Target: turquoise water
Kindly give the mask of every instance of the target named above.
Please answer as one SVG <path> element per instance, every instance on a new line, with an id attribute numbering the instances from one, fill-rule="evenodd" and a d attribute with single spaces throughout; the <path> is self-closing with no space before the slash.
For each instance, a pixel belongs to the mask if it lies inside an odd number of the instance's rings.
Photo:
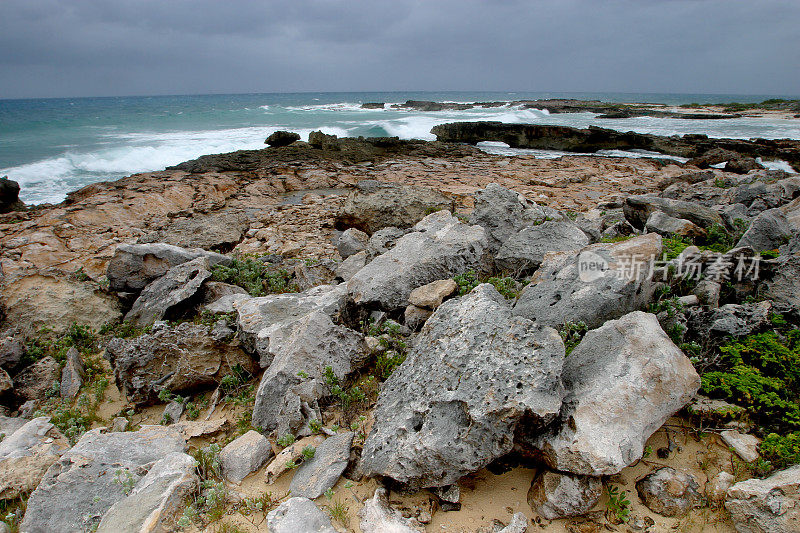
<path id="1" fill-rule="evenodd" d="M 590 113 L 550 115 L 541 111 L 506 107 L 440 112 L 425 112 L 391 109 L 365 110 L 359 107 L 364 102 L 402 103 L 408 99 L 463 102 L 498 101 L 560 97 L 625 102 L 653 102 L 671 104 L 698 102 L 757 102 L 775 95 L 699 95 L 596 93 L 454 92 L 398 92 L 394 93 L 305 93 L 45 99 L 25 100 L 0 100 L 0 176 L 7 175 L 21 184 L 21 198 L 28 203 L 60 202 L 68 192 L 90 183 L 122 177 L 135 172 L 158 170 L 204 154 L 259 148 L 269 134 L 281 128 L 298 132 L 306 139 L 309 132 L 320 129 L 341 136 L 398 136 L 402 138 L 434 139 L 429 130 L 438 123 L 468 120 L 498 120 L 503 122 L 556 124 L 583 127 L 593 124 L 610 128 L 660 134 L 704 133 L 716 137 L 800 138 L 800 120 L 741 119 L 706 121 L 646 118 L 603 120 Z"/>

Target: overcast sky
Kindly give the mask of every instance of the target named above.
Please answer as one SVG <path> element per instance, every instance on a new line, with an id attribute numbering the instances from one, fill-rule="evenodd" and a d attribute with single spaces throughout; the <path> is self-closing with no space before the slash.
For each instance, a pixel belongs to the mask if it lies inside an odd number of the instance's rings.
<path id="1" fill-rule="evenodd" d="M 800 94 L 800 0 L 440 0 L 285 0 L 0 0 L 0 98 L 28 97 L 320 91 L 453 90 L 661 92 L 769 94 Z"/>

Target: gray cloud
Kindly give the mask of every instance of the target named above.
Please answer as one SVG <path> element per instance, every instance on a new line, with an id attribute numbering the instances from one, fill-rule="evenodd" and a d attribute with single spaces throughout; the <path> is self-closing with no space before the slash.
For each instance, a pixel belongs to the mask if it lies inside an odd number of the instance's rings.
<path id="1" fill-rule="evenodd" d="M 160 94 L 231 92 L 393 90 L 480 90 L 680 92 L 795 94 L 800 93 L 800 3 L 793 0 L 540 0 L 298 0 L 290 2 L 243 0 L 2 0 L 0 10 L 0 97 Z"/>

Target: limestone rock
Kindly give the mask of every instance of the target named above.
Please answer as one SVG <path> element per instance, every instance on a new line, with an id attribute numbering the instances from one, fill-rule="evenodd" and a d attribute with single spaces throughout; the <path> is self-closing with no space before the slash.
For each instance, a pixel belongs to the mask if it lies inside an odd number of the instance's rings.
<path id="1" fill-rule="evenodd" d="M 758 450 L 761 441 L 753 435 L 748 434 L 744 434 L 734 430 L 721 431 L 720 436 L 724 443 L 734 451 L 740 458 L 746 462 L 751 463 L 759 459 L 760 455 Z"/>
<path id="2" fill-rule="evenodd" d="M 599 477 L 579 476 L 549 471 L 540 471 L 534 479 L 528 493 L 528 502 L 532 509 L 549 520 L 585 514 L 597 503 L 602 495 L 603 485 Z"/>
<path id="3" fill-rule="evenodd" d="M 350 450 L 354 435 L 352 432 L 343 432 L 328 438 L 317 447 L 313 459 L 305 460 L 295 473 L 289 488 L 292 495 L 315 499 L 323 495 L 326 491 L 334 486 L 348 465 L 350 454 Z"/>
<path id="4" fill-rule="evenodd" d="M 6 371 L 0 368 L 0 397 L 1 397 L 13 389 L 13 383 L 11 378 Z"/>
<path id="5" fill-rule="evenodd" d="M 376 257 L 384 253 L 393 248 L 397 240 L 411 231 L 410 228 L 402 229 L 394 227 L 387 227 L 375 232 L 370 238 L 366 248 L 366 262 L 368 263 Z"/>
<path id="6" fill-rule="evenodd" d="M 207 305 L 212 304 L 224 297 L 235 295 L 248 295 L 247 291 L 240 286 L 227 283 L 214 281 L 206 281 L 202 287 L 202 302 Z"/>
<path id="7" fill-rule="evenodd" d="M 773 304 L 769 301 L 741 304 L 727 304 L 715 309 L 708 310 L 699 308 L 689 312 L 688 317 L 689 327 L 698 336 L 702 338 L 712 337 L 717 338 L 729 336 L 740 337 L 752 334 L 770 325 L 770 318 L 773 311 Z"/>
<path id="8" fill-rule="evenodd" d="M 363 533 L 424 533 L 425 529 L 413 519 L 408 518 L 404 518 L 402 514 L 390 506 L 388 500 L 386 488 L 380 487 L 376 489 L 374 496 L 366 501 L 363 508 L 358 513 L 360 520 L 360 528 Z"/>
<path id="9" fill-rule="evenodd" d="M 336 277 L 346 282 L 350 280 L 354 275 L 366 265 L 366 261 L 367 255 L 366 251 L 361 251 L 350 256 L 339 264 L 335 272 Z"/>
<path id="10" fill-rule="evenodd" d="M 779 263 L 771 280 L 765 282 L 766 288 L 763 292 L 763 296 L 774 301 L 779 307 L 792 310 L 796 310 L 800 309 L 800 252 L 791 256 L 779 259 Z"/>
<path id="11" fill-rule="evenodd" d="M 760 213 L 751 223 L 749 227 L 737 243 L 735 247 L 748 246 L 758 252 L 777 249 L 784 244 L 788 242 L 794 229 L 783 212 L 779 209 L 770 209 Z"/>
<path id="12" fill-rule="evenodd" d="M 239 484 L 246 476 L 262 467 L 273 453 L 268 440 L 259 432 L 251 430 L 236 439 L 224 447 L 220 453 L 220 459 L 223 476 L 232 483 Z"/>
<path id="13" fill-rule="evenodd" d="M 296 462 L 302 455 L 302 450 L 308 446 L 316 447 L 324 442 L 325 437 L 321 435 L 313 435 L 301 439 L 283 449 L 269 464 L 265 470 L 266 483 L 270 484 L 277 480 L 281 475 L 289 470 L 286 465 L 289 462 Z"/>
<path id="14" fill-rule="evenodd" d="M 589 244 L 589 239 L 583 231 L 571 223 L 551 221 L 547 221 L 541 224 L 526 227 L 517 233 L 511 235 L 500 248 L 495 258 L 495 265 L 500 270 L 519 272 L 538 268 L 547 252 L 579 250 Z"/>
<path id="15" fill-rule="evenodd" d="M 367 243 L 369 242 L 369 235 L 366 233 L 355 228 L 349 228 L 342 233 L 337 240 L 336 246 L 339 253 L 344 260 L 353 255 L 366 250 Z"/>
<path id="16" fill-rule="evenodd" d="M 672 217 L 660 211 L 654 211 L 648 218 L 645 225 L 645 229 L 649 232 L 654 232 L 666 237 L 677 235 L 683 236 L 691 238 L 703 237 L 707 234 L 702 228 L 687 220 Z"/>
<path id="17" fill-rule="evenodd" d="M 52 356 L 47 356 L 24 369 L 13 378 L 15 393 L 21 398 L 28 400 L 41 400 L 45 398 L 50 391 L 57 391 L 60 386 L 61 376 L 61 369 L 59 364 Z"/>
<path id="18" fill-rule="evenodd" d="M 439 487 L 453 484 L 462 476 L 475 471 L 511 450 L 515 429 L 522 419 L 531 427 L 543 425 L 552 420 L 559 412 L 562 394 L 560 378 L 564 355 L 563 343 L 555 330 L 534 325 L 528 320 L 513 316 L 503 297 L 490 284 L 481 284 L 466 296 L 443 303 L 425 324 L 405 362 L 399 366 L 385 383 L 380 393 L 375 412 L 375 423 L 362 451 L 362 469 L 366 475 L 382 475 L 410 485 L 425 487 Z"/>
<path id="19" fill-rule="evenodd" d="M 329 517 L 316 506 L 310 499 L 301 497 L 292 497 L 284 502 L 277 508 L 269 513 L 266 518 L 268 532 L 273 533 L 337 533 L 332 526 Z"/>
<path id="20" fill-rule="evenodd" d="M 564 363 L 563 381 L 567 393 L 561 415 L 561 422 L 553 432 L 540 435 L 526 433 L 522 440 L 540 451 L 548 465 L 559 471 L 591 476 L 613 475 L 642 457 L 646 441 L 671 416 L 691 400 L 699 388 L 700 379 L 688 358 L 672 342 L 662 329 L 654 315 L 636 311 L 588 332 Z"/>
<path id="21" fill-rule="evenodd" d="M 717 475 L 712 478 L 707 484 L 705 489 L 706 497 L 712 502 L 718 504 L 724 502 L 728 490 L 735 482 L 735 477 L 731 474 L 721 470 Z"/>
<path id="22" fill-rule="evenodd" d="M 664 516 L 682 516 L 688 513 L 691 509 L 701 506 L 701 496 L 698 490 L 699 486 L 693 477 L 687 473 L 677 471 L 670 467 L 663 467 L 639 480 L 636 484 L 637 491 L 644 504 L 651 510 Z"/>
<path id="23" fill-rule="evenodd" d="M 737 531 L 741 533 L 783 533 L 800 531 L 800 464 L 776 473 L 765 479 L 751 479 L 737 483 L 728 490 L 725 506 L 730 513 Z"/>
<path id="24" fill-rule="evenodd" d="M 428 318 L 432 315 L 433 311 L 415 306 L 416 305 L 408 305 L 404 312 L 404 323 L 410 330 L 415 331 L 420 329 Z"/>
<path id="25" fill-rule="evenodd" d="M 78 394 L 83 385 L 86 373 L 83 361 L 77 349 L 71 346 L 66 355 L 66 362 L 61 374 L 60 389 L 61 398 L 67 400 L 73 400 Z"/>
<path id="26" fill-rule="evenodd" d="M 452 279 L 445 279 L 441 280 L 437 280 L 417 288 L 413 290 L 409 296 L 409 303 L 417 307 L 434 310 L 440 306 L 444 299 L 454 294 L 458 289 L 457 283 Z"/>
<path id="27" fill-rule="evenodd" d="M 698 203 L 659 197 L 643 196 L 631 196 L 627 197 L 623 208 L 626 219 L 635 227 L 640 229 L 646 226 L 647 221 L 654 212 L 659 211 L 673 218 L 687 220 L 702 228 L 706 228 L 716 224 L 722 224 L 722 218 L 718 212 Z"/>
<path id="28" fill-rule="evenodd" d="M 180 421 L 180 419 L 185 410 L 185 406 L 182 402 L 174 401 L 175 400 L 168 402 L 163 411 L 161 422 L 162 425 L 169 425 Z"/>
<path id="29" fill-rule="evenodd" d="M 186 248 L 200 248 L 206 250 L 231 250 L 241 241 L 248 228 L 248 223 L 246 217 L 239 213 L 221 212 L 202 214 L 195 211 L 189 218 L 170 218 L 164 222 L 163 226 L 142 236 L 136 242 L 140 244 L 153 243 L 162 243 L 180 246 Z"/>
<path id="30" fill-rule="evenodd" d="M 322 260 L 315 262 L 311 261 L 307 262 L 302 262 L 296 265 L 294 270 L 295 276 L 295 281 L 301 290 L 307 290 L 313 287 L 330 284 L 335 279 L 336 263 L 330 260 Z"/>
<path id="31" fill-rule="evenodd" d="M 25 424 L 13 431 L 6 432 L 9 428 L 3 429 L 5 436 L 0 442 L 0 500 L 16 498 L 28 494 L 36 488 L 47 470 L 69 447 L 68 441 L 50 421 L 49 417 L 39 417 L 30 421 L 20 420 Z"/>
<path id="32" fill-rule="evenodd" d="M 528 519 L 522 512 L 518 512 L 513 515 L 510 523 L 505 527 L 499 530 L 497 533 L 525 533 L 529 530 L 528 527 Z"/>
<path id="33" fill-rule="evenodd" d="M 0 367 L 10 369 L 16 366 L 22 359 L 25 354 L 25 346 L 21 341 L 13 337 L 9 336 L 8 337 L 0 338 Z"/>

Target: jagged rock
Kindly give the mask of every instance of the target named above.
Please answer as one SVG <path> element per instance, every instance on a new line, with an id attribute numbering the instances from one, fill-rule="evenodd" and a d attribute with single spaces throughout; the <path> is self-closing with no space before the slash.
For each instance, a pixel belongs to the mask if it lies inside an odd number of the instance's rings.
<path id="1" fill-rule="evenodd" d="M 181 433 L 187 441 L 192 438 L 216 434 L 227 429 L 229 425 L 226 418 L 206 421 L 182 421 L 172 424 L 170 428 Z"/>
<path id="2" fill-rule="evenodd" d="M 354 275 L 366 265 L 366 261 L 367 255 L 366 251 L 361 251 L 350 256 L 339 264 L 335 272 L 336 277 L 346 282 L 350 280 Z"/>
<path id="3" fill-rule="evenodd" d="M 756 251 L 773 250 L 788 242 L 793 229 L 786 217 L 780 209 L 770 209 L 761 213 L 753 220 L 748 229 L 743 235 L 736 245 L 736 247 L 748 246 Z"/>
<path id="4" fill-rule="evenodd" d="M 651 300 L 657 285 L 654 279 L 648 278 L 649 259 L 661 257 L 662 245 L 661 236 L 657 234 L 648 234 L 617 243 L 601 243 L 589 246 L 577 252 L 555 252 L 547 254 L 541 266 L 531 279 L 531 283 L 523 290 L 514 308 L 514 314 L 528 318 L 539 324 L 560 328 L 565 322 L 584 322 L 591 328 L 635 310 L 644 308 Z"/>
<path id="5" fill-rule="evenodd" d="M 770 317 L 773 311 L 773 304 L 769 301 L 741 304 L 726 304 L 716 309 L 707 310 L 699 308 L 690 310 L 688 314 L 689 329 L 701 338 L 740 337 L 757 332 L 770 324 Z"/>
<path id="6" fill-rule="evenodd" d="M 124 432 L 129 429 L 130 423 L 127 418 L 121 417 L 115 417 L 112 421 L 110 427 L 110 432 Z"/>
<path id="7" fill-rule="evenodd" d="M 651 510 L 663 516 L 682 516 L 688 513 L 691 509 L 701 506 L 701 496 L 698 490 L 699 486 L 693 477 L 687 473 L 677 471 L 670 467 L 663 467 L 648 475 L 636 482 L 637 491 L 644 504 Z"/>
<path id="8" fill-rule="evenodd" d="M 278 130 L 271 134 L 264 142 L 271 147 L 278 147 L 287 146 L 301 139 L 300 135 L 294 132 Z"/>
<path id="9" fill-rule="evenodd" d="M 740 156 L 727 162 L 724 168 L 726 172 L 731 172 L 739 174 L 746 174 L 753 170 L 763 169 L 764 168 L 754 157 L 742 157 Z"/>
<path id="10" fill-rule="evenodd" d="M 295 463 L 303 456 L 302 451 L 306 447 L 311 446 L 315 448 L 324 442 L 325 437 L 321 435 L 313 435 L 301 439 L 283 449 L 269 464 L 265 470 L 266 483 L 270 484 L 277 480 L 281 475 L 289 470 L 287 463 Z"/>
<path id="11" fill-rule="evenodd" d="M 499 530 L 497 533 L 526 533 L 528 530 L 528 519 L 522 512 L 516 512 L 512 517 L 512 519 L 509 524 L 505 527 Z"/>
<path id="12" fill-rule="evenodd" d="M 761 293 L 764 297 L 772 300 L 779 308 L 795 310 L 800 309 L 800 252 L 793 255 L 779 258 L 772 279 L 765 283 L 765 290 Z"/>
<path id="13" fill-rule="evenodd" d="M 161 243 L 179 246 L 186 248 L 200 248 L 206 250 L 231 250 L 242 240 L 248 228 L 248 222 L 246 217 L 239 213 L 221 212 L 202 214 L 195 211 L 189 218 L 171 218 L 164 220 L 162 227 L 139 237 L 137 244 Z"/>
<path id="14" fill-rule="evenodd" d="M 405 307 L 411 292 L 415 289 L 433 281 L 451 277 L 469 270 L 486 271 L 489 263 L 488 246 L 484 229 L 479 226 L 468 226 L 444 210 L 427 216 L 414 227 L 415 231 L 399 238 L 392 249 L 377 257 L 358 272 L 347 284 L 348 291 L 357 305 L 393 310 Z"/>
<path id="15" fill-rule="evenodd" d="M 362 335 L 354 330 L 334 324 L 330 317 L 321 310 L 317 310 L 283 328 L 272 331 L 269 340 L 269 351 L 273 358 L 262 378 L 257 390 L 252 418 L 253 425 L 268 431 L 280 430 L 280 434 L 293 433 L 308 419 L 308 407 L 326 394 L 323 376 L 324 369 L 330 366 L 334 375 L 341 381 L 365 362 L 368 352 Z M 305 372 L 307 377 L 299 377 L 298 372 Z"/>
<path id="16" fill-rule="evenodd" d="M 0 179 L 0 214 L 24 209 L 24 204 L 19 199 L 19 195 L 20 187 L 18 183 L 9 179 L 5 176 Z"/>
<path id="17" fill-rule="evenodd" d="M 458 284 L 452 279 L 445 279 L 432 282 L 417 288 L 412 291 L 409 296 L 409 303 L 414 306 L 427 309 L 434 310 L 440 306 L 444 299 L 454 294 L 458 289 Z"/>
<path id="18" fill-rule="evenodd" d="M 102 429 L 91 430 L 83 435 L 76 445 L 50 467 L 35 491 L 31 494 L 20 530 L 32 533 L 67 533 L 91 529 L 113 505 L 126 497 L 126 486 L 138 483 L 149 465 L 173 452 L 184 452 L 185 442 L 181 434 L 169 428 L 158 426 L 145 426 L 137 432 L 103 433 Z"/>
<path id="19" fill-rule="evenodd" d="M 239 484 L 248 475 L 264 466 L 272 454 L 272 450 L 268 440 L 259 432 L 251 430 L 224 447 L 220 453 L 220 461 L 224 478 L 232 483 Z"/>
<path id="20" fill-rule="evenodd" d="M 8 369 L 16 367 L 22 359 L 25 354 L 25 345 L 19 340 L 11 336 L 3 338 L 0 338 L 0 367 Z"/>
<path id="21" fill-rule="evenodd" d="M 21 417 L 11 417 L 0 415 L 0 434 L 4 434 L 4 438 L 10 436 L 17 430 L 26 424 L 29 420 L 25 418 Z"/>
<path id="22" fill-rule="evenodd" d="M 270 348 L 270 339 L 272 335 L 287 329 L 291 331 L 293 323 L 313 312 L 319 310 L 335 318 L 345 306 L 347 290 L 345 284 L 334 286 L 320 286 L 301 293 L 275 294 L 262 297 L 242 299 L 234 303 L 237 314 L 237 324 L 238 336 L 245 350 L 258 356 L 261 367 L 265 368 L 270 365 L 274 356 Z"/>
<path id="23" fill-rule="evenodd" d="M 1 397 L 13 389 L 13 383 L 11 378 L 6 371 L 0 368 L 0 397 Z"/>
<path id="24" fill-rule="evenodd" d="M 360 252 L 365 251 L 370 238 L 368 234 L 355 228 L 349 228 L 343 232 L 339 237 L 336 244 L 338 252 L 343 259 L 346 259 L 351 256 Z"/>
<path id="25" fill-rule="evenodd" d="M 207 306 L 216 302 L 225 297 L 229 297 L 235 295 L 248 295 L 247 291 L 243 288 L 239 286 L 222 282 L 210 281 L 206 281 L 202 287 L 202 301 Z"/>
<path id="26" fill-rule="evenodd" d="M 297 264 L 294 269 L 295 277 L 295 281 L 301 290 L 307 290 L 316 286 L 326 285 L 332 282 L 335 277 L 336 263 L 330 260 L 323 260 L 316 262 L 309 261 Z"/>
<path id="27" fill-rule="evenodd" d="M 235 334 L 235 330 L 231 328 L 226 320 L 222 319 L 215 322 L 210 333 L 212 339 L 218 342 L 226 342 L 232 339 Z"/>
<path id="28" fill-rule="evenodd" d="M 538 268 L 547 252 L 579 250 L 589 244 L 589 239 L 583 231 L 573 224 L 564 222 L 547 221 L 542 224 L 526 227 L 517 233 L 511 235 L 500 248 L 495 258 L 495 264 L 498 269 L 510 271 L 521 271 Z"/>
<path id="29" fill-rule="evenodd" d="M 655 211 L 648 218 L 645 225 L 645 229 L 649 232 L 654 232 L 666 237 L 674 235 L 679 235 L 691 238 L 703 237 L 707 234 L 702 228 L 687 220 L 672 217 L 660 211 Z"/>
<path id="30" fill-rule="evenodd" d="M 532 509 L 549 520 L 585 514 L 597 503 L 602 495 L 603 489 L 602 479 L 595 477 L 570 475 L 546 470 L 539 472 L 533 481 L 527 496 L 528 502 Z"/>
<path id="31" fill-rule="evenodd" d="M 102 518 L 96 531 L 100 533 L 153 533 L 171 530 L 185 500 L 197 487 L 199 480 L 195 472 L 196 460 L 185 453 L 172 452 L 155 462 L 144 477 L 138 481 L 128 496 L 112 505 Z"/>
<path id="32" fill-rule="evenodd" d="M 520 437 L 523 444 L 529 444 L 539 451 L 548 465 L 563 472 L 596 476 L 615 474 L 641 457 L 647 440 L 671 416 L 690 401 L 700 387 L 700 379 L 688 358 L 672 342 L 662 329 L 654 315 L 637 311 L 605 323 L 602 327 L 588 332 L 566 360 L 562 377 L 567 393 L 561 415 L 561 423 L 548 433 L 538 435 L 529 431 Z"/>
<path id="33" fill-rule="evenodd" d="M 326 134 L 321 131 L 314 131 L 309 134 L 308 144 L 314 148 L 337 151 L 341 149 L 336 135 Z"/>
<path id="34" fill-rule="evenodd" d="M 556 416 L 560 408 L 562 392 L 560 378 L 564 354 L 563 344 L 555 329 L 533 325 L 529 320 L 513 316 L 503 297 L 490 284 L 481 284 L 466 296 L 443 303 L 426 323 L 406 359 L 383 385 L 375 411 L 375 423 L 362 451 L 362 469 L 366 475 L 382 475 L 410 485 L 425 487 L 438 487 L 453 484 L 462 476 L 478 470 L 511 450 L 515 428 L 524 419 L 527 426 L 536 427 L 545 424 Z"/>
<path id="35" fill-rule="evenodd" d="M 83 361 L 79 353 L 75 347 L 71 347 L 66 354 L 66 363 L 61 373 L 60 390 L 61 398 L 67 400 L 73 400 L 78 394 L 83 385 L 86 373 Z"/>
<path id="36" fill-rule="evenodd" d="M 699 302 L 703 305 L 713 308 L 715 308 L 719 306 L 720 295 L 722 290 L 722 284 L 709 278 L 704 278 L 698 282 L 692 290 L 693 294 L 697 297 Z"/>
<path id="37" fill-rule="evenodd" d="M 354 227 L 370 234 L 386 227 L 411 227 L 424 218 L 427 214 L 442 210 L 455 210 L 454 200 L 433 189 L 378 182 L 374 180 L 366 180 L 358 183 L 357 188 L 349 194 L 336 218 L 337 227 Z"/>
<path id="38" fill-rule="evenodd" d="M 765 479 L 751 479 L 734 484 L 728 491 L 725 506 L 730 513 L 737 531 L 743 533 L 780 533 L 800 531 L 800 464 L 778 472 Z"/>
<path id="39" fill-rule="evenodd" d="M 659 211 L 673 218 L 687 220 L 702 228 L 706 228 L 716 224 L 722 224 L 722 218 L 718 212 L 700 204 L 686 201 L 650 196 L 628 196 L 623 207 L 626 219 L 635 227 L 641 229 L 646 226 L 647 221 L 654 212 Z"/>
<path id="40" fill-rule="evenodd" d="M 61 370 L 59 363 L 52 356 L 48 356 L 27 367 L 14 377 L 13 381 L 16 395 L 26 400 L 43 400 L 51 390 L 57 393 L 60 386 Z"/>
<path id="41" fill-rule="evenodd" d="M 719 504 L 724 502 L 728 490 L 735 482 L 735 476 L 725 471 L 720 471 L 717 475 L 710 479 L 705 488 L 705 495 L 712 503 Z"/>
<path id="42" fill-rule="evenodd" d="M 742 459 L 746 462 L 751 463 L 758 460 L 760 456 L 759 451 L 760 439 L 751 434 L 744 434 L 734 430 L 721 431 L 720 436 L 724 443 L 738 455 Z"/>
<path id="43" fill-rule="evenodd" d="M 602 240 L 611 242 L 634 235 L 637 231 L 632 225 L 625 220 L 616 222 L 603 231 L 598 240 Z"/>
<path id="44" fill-rule="evenodd" d="M 238 303 L 252 298 L 248 293 L 238 293 L 223 296 L 212 303 L 205 305 L 204 309 L 210 313 L 217 314 L 227 314 L 236 312 L 236 306 Z"/>
<path id="45" fill-rule="evenodd" d="M 510 237 L 529 225 L 542 223 L 548 218 L 562 218 L 553 211 L 525 198 L 522 194 L 510 190 L 496 183 L 491 183 L 484 189 L 476 192 L 474 196 L 474 208 L 470 218 L 470 223 L 480 225 L 486 229 L 489 245 L 494 254 Z"/>
<path id="46" fill-rule="evenodd" d="M 229 266 L 233 260 L 229 257 L 197 248 L 189 249 L 163 243 L 154 243 L 150 244 L 122 244 L 117 247 L 112 258 L 108 263 L 107 274 L 110 284 L 110 289 L 115 291 L 138 292 L 145 288 L 148 284 L 166 274 L 171 268 L 201 257 L 206 257 L 212 267 L 219 264 Z"/>
<path id="47" fill-rule="evenodd" d="M 417 522 L 410 518 L 404 518 L 402 514 L 390 506 L 388 500 L 386 488 L 380 487 L 375 490 L 374 496 L 366 501 L 363 508 L 358 513 L 360 520 L 360 528 L 363 533 L 424 533 L 425 529 Z"/>
<path id="48" fill-rule="evenodd" d="M 387 227 L 376 232 L 371 236 L 366 248 L 366 263 L 368 263 L 378 256 L 390 250 L 395 244 L 397 240 L 411 231 L 410 229 L 402 229 L 394 227 Z"/>
<path id="49" fill-rule="evenodd" d="M 161 420 L 162 425 L 169 425 L 179 421 L 185 410 L 185 406 L 182 402 L 174 401 L 169 401 L 164 409 Z"/>
<path id="50" fill-rule="evenodd" d="M 117 385 L 130 401 L 140 405 L 155 402 L 161 389 L 177 393 L 214 385 L 237 364 L 247 371 L 255 371 L 253 361 L 237 347 L 214 341 L 210 335 L 210 327 L 185 322 L 176 326 L 158 325 L 151 333 L 128 339 L 115 338 L 108 342 L 105 355 L 114 368 L 114 374 Z"/>
<path id="51" fill-rule="evenodd" d="M 337 533 L 331 524 L 329 516 L 324 513 L 308 498 L 298 497 L 292 497 L 284 502 L 276 509 L 268 513 L 266 519 L 268 531 L 272 533 Z"/>
<path id="52" fill-rule="evenodd" d="M 408 305 L 404 312 L 404 323 L 410 330 L 415 331 L 419 330 L 428 318 L 432 315 L 433 311 L 415 306 L 416 305 Z"/>
<path id="53" fill-rule="evenodd" d="M 313 459 L 305 460 L 295 473 L 289 488 L 292 495 L 316 499 L 334 486 L 348 465 L 354 433 L 350 432 L 343 432 L 328 438 L 317 447 Z"/>
<path id="54" fill-rule="evenodd" d="M 163 318 L 172 310 L 182 305 L 196 294 L 204 281 L 211 277 L 210 264 L 206 257 L 200 257 L 174 267 L 167 271 L 165 275 L 148 284 L 142 291 L 130 310 L 125 316 L 125 320 L 132 322 L 142 327 L 150 325 L 154 322 Z"/>
<path id="55" fill-rule="evenodd" d="M 13 499 L 28 494 L 36 488 L 47 470 L 69 447 L 69 442 L 50 421 L 49 417 L 39 417 L 30 421 L 22 420 L 25 424 L 13 431 L 9 431 L 0 442 L 0 500 Z"/>

